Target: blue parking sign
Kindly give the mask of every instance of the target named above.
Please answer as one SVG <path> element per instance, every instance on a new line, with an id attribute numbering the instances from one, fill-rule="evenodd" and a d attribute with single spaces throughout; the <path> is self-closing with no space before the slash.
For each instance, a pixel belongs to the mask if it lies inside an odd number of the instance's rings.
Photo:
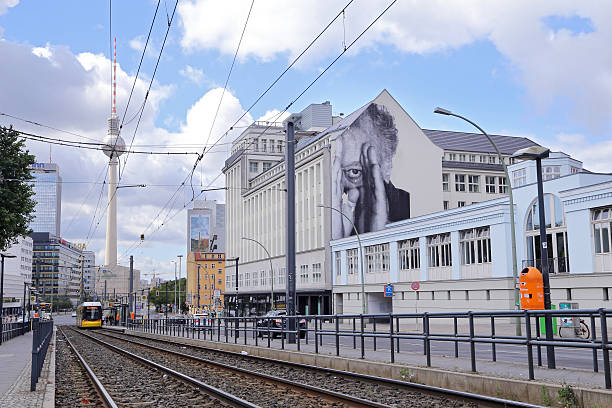
<path id="1" fill-rule="evenodd" d="M 393 295 L 393 286 L 392 284 L 388 284 L 384 286 L 384 297 L 392 297 Z"/>

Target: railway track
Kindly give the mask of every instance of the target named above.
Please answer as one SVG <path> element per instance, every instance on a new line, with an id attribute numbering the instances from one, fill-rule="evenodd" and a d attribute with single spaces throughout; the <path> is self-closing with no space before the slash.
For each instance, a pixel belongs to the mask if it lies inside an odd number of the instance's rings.
<path id="1" fill-rule="evenodd" d="M 256 405 L 183 374 L 95 339 L 80 330 L 65 327 L 59 329 L 61 334 L 74 351 L 80 355 L 80 360 L 93 382 L 97 383 L 101 394 L 106 394 L 106 401 L 82 402 L 66 406 L 78 406 L 82 405 L 101 406 L 98 402 L 111 407 L 144 406 L 167 407 L 243 407 L 256 408 Z M 66 377 L 65 367 L 59 367 L 62 372 L 61 377 Z"/>
<path id="2" fill-rule="evenodd" d="M 88 406 L 112 408 L 116 408 L 117 406 L 104 387 L 80 354 L 60 328 L 60 332 L 57 337 L 56 354 L 56 364 L 64 369 L 63 375 L 58 376 L 56 383 L 55 400 L 55 406 L 59 408 L 79 406 Z"/>
<path id="3" fill-rule="evenodd" d="M 217 364 L 249 371 L 251 373 L 270 375 L 297 383 L 347 394 L 385 406 L 438 407 L 480 406 L 493 407 L 535 407 L 535 405 L 501 399 L 389 379 L 300 364 L 220 350 L 202 346 L 195 346 L 169 340 L 153 339 L 103 331 L 98 333 L 128 341 L 135 345 L 152 347 L 186 357 L 200 359 Z"/>
<path id="4" fill-rule="evenodd" d="M 132 340 L 95 332 L 90 334 L 83 334 L 89 337 L 97 339 L 101 344 L 114 346 L 136 355 L 145 355 L 153 361 L 173 369 L 204 380 L 218 388 L 239 396 L 258 406 L 267 407 L 374 407 L 378 408 L 389 407 L 388 405 L 319 387 L 301 383 L 271 375 L 240 368 L 200 358 L 194 356 L 132 341 Z"/>

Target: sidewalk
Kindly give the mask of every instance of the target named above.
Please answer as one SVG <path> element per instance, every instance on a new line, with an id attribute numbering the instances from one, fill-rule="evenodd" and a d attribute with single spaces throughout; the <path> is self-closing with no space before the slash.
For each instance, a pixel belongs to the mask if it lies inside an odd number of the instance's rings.
<path id="1" fill-rule="evenodd" d="M 45 408 L 54 406 L 55 381 L 55 334 L 52 338 L 41 374 L 37 384 L 36 391 L 30 392 L 31 357 L 32 347 L 32 331 L 23 336 L 19 336 L 4 343 L 0 347 L 0 408 Z"/>

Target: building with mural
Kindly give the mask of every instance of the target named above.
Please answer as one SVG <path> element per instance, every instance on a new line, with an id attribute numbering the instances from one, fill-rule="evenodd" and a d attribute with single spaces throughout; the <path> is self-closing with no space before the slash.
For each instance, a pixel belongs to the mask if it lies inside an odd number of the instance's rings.
<path id="1" fill-rule="evenodd" d="M 214 200 L 196 200 L 192 209 L 187 211 L 187 263 L 186 267 L 187 273 L 187 286 L 186 301 L 191 313 L 212 312 L 220 314 L 223 309 L 223 298 L 225 291 L 225 205 L 218 203 Z M 198 281 L 200 286 L 198 291 Z"/>
<path id="2" fill-rule="evenodd" d="M 421 129 L 385 89 L 376 98 L 349 115 L 333 115 L 331 103 L 312 104 L 296 115 L 296 230 L 296 269 L 297 309 L 299 313 L 328 313 L 332 312 L 333 262 L 330 240 L 353 237 L 353 223 L 359 233 L 379 231 L 390 223 L 505 196 L 507 192 L 507 181 L 494 149 L 483 135 L 468 133 Z M 273 283 L 276 304 L 283 308 L 285 297 L 285 213 L 284 124 L 256 122 L 244 131 L 233 143 L 232 154 L 225 162 L 227 221 L 227 258 L 240 257 L 237 293 L 235 280 L 230 273 L 226 300 L 232 311 L 238 301 L 240 314 L 259 314 L 270 308 L 270 291 Z M 493 135 L 494 140 L 500 143 L 503 156 L 507 158 L 517 149 L 534 145 L 534 141 L 521 137 Z M 272 277 L 267 253 L 262 247 L 242 237 L 257 239 L 270 254 L 272 261 Z"/>

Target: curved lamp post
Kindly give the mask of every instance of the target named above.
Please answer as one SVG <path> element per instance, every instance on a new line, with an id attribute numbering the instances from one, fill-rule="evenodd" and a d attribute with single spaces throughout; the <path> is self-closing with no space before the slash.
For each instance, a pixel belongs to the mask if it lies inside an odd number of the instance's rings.
<path id="1" fill-rule="evenodd" d="M 357 238 L 359 246 L 360 252 L 359 262 L 361 281 L 361 287 L 362 309 L 362 313 L 365 314 L 367 313 L 365 296 L 365 280 L 363 268 L 363 249 L 359 234 L 353 221 L 340 210 L 326 205 L 318 204 L 317 206 L 322 208 L 326 208 L 337 212 L 342 215 L 345 219 L 349 221 L 352 226 Z"/>
<path id="2" fill-rule="evenodd" d="M 271 310 L 274 310 L 274 282 L 273 269 L 271 257 L 270 253 L 262 243 L 254 239 L 245 237 L 241 237 L 242 240 L 245 240 L 254 242 L 260 246 L 266 253 L 268 257 L 270 265 L 271 287 Z"/>
<path id="3" fill-rule="evenodd" d="M 460 115 L 454 113 L 444 108 L 436 107 L 433 113 L 444 115 L 457 117 L 469 123 L 478 129 L 488 140 L 494 148 L 497 154 L 499 160 L 503 167 L 504 172 L 508 189 L 510 212 L 511 233 L 512 255 L 513 284 L 514 292 L 515 309 L 519 309 L 519 290 L 517 286 L 518 280 L 518 271 L 517 262 L 516 243 L 515 226 L 514 205 L 512 185 L 511 184 L 507 166 L 501 153 L 498 147 L 489 135 L 478 125 L 469 119 Z M 517 321 L 516 328 L 516 334 L 521 336 L 521 327 Z"/>

